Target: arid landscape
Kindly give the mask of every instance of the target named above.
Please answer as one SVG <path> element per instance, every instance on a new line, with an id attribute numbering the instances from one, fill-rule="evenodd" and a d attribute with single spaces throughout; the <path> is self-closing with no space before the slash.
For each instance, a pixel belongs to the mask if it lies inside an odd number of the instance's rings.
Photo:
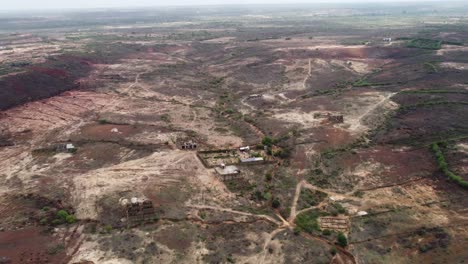
<path id="1" fill-rule="evenodd" d="M 468 259 L 468 19 L 468 7 L 462 2 L 444 3 L 334 4 L 247 6 L 166 7 L 142 9 L 96 10 L 33 13 L 0 13 L 0 263 L 124 263 L 337 263 L 465 263 Z"/>

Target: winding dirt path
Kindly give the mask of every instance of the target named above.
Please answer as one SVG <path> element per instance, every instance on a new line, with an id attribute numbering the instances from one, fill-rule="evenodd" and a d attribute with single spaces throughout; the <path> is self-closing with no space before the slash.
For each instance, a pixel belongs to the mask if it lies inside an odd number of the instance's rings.
<path id="1" fill-rule="evenodd" d="M 262 264 L 265 262 L 265 259 L 268 252 L 268 248 L 271 242 L 276 235 L 285 230 L 285 228 L 281 228 L 276 229 L 267 235 L 264 245 L 262 249 L 262 255 L 261 259 L 259 263 Z"/>
<path id="2" fill-rule="evenodd" d="M 305 89 L 307 88 L 306 84 L 308 80 L 311 76 L 311 59 L 309 59 L 308 64 L 308 72 L 306 77 L 303 82 L 303 88 Z"/>
<path id="3" fill-rule="evenodd" d="M 289 223 L 293 223 L 296 217 L 297 213 L 296 214 L 297 206 L 297 205 L 302 188 L 303 185 L 305 181 L 303 180 L 296 185 L 296 188 L 294 196 L 293 201 L 290 212 L 290 216 L 288 217 L 288 221 Z"/>
<path id="4" fill-rule="evenodd" d="M 270 222 L 276 225 L 281 226 L 282 222 L 277 221 L 277 220 L 270 216 L 266 215 L 261 215 L 255 214 L 239 211 L 234 210 L 229 208 L 225 208 L 216 206 L 200 205 L 188 205 L 187 207 L 191 208 L 200 209 L 204 209 L 218 211 L 226 212 L 241 215 L 254 217 L 261 218 Z"/>

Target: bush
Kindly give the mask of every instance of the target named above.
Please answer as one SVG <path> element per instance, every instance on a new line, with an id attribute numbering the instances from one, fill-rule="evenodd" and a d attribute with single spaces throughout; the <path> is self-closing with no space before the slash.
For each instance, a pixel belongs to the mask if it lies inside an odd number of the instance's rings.
<path id="1" fill-rule="evenodd" d="M 279 208 L 281 204 L 280 203 L 279 198 L 275 198 L 272 202 L 272 207 L 275 208 Z"/>
<path id="2" fill-rule="evenodd" d="M 262 144 L 266 146 L 270 147 L 272 146 L 274 142 L 273 138 L 266 136 L 262 139 Z"/>
<path id="3" fill-rule="evenodd" d="M 66 223 L 71 224 L 75 223 L 77 220 L 75 216 L 71 214 L 70 214 L 65 210 L 60 210 L 56 213 L 56 217 L 52 222 L 52 224 L 57 225 Z"/>
<path id="4" fill-rule="evenodd" d="M 293 231 L 294 235 L 299 235 L 301 231 L 301 229 L 300 228 L 296 226 L 297 227 L 294 227 Z"/>
<path id="5" fill-rule="evenodd" d="M 333 256 L 336 255 L 337 251 L 336 247 L 332 247 L 330 250 L 330 252 Z"/>
<path id="6" fill-rule="evenodd" d="M 63 223 L 64 222 L 60 219 L 54 219 L 52 222 L 53 225 L 59 225 Z"/>
<path id="7" fill-rule="evenodd" d="M 42 225 L 46 225 L 48 223 L 48 219 L 47 218 L 43 218 L 40 220 L 40 224 Z"/>
<path id="8" fill-rule="evenodd" d="M 339 234 L 338 232 L 337 241 L 338 245 L 340 245 L 342 247 L 346 247 L 348 244 L 348 242 L 346 237 L 341 231 Z"/>
<path id="9" fill-rule="evenodd" d="M 77 220 L 75 216 L 73 215 L 69 215 L 66 217 L 66 221 L 68 224 L 72 224 L 76 222 Z"/>
<path id="10" fill-rule="evenodd" d="M 106 233 L 111 233 L 113 229 L 114 228 L 110 225 L 106 225 L 105 227 L 104 225 L 103 232 Z"/>
<path id="11" fill-rule="evenodd" d="M 67 211 L 63 210 L 59 210 L 56 214 L 56 217 L 57 219 L 66 220 L 66 219 L 69 215 Z"/>
<path id="12" fill-rule="evenodd" d="M 331 235 L 331 231 L 328 229 L 326 229 L 322 231 L 322 234 L 326 236 L 327 236 Z"/>
<path id="13" fill-rule="evenodd" d="M 274 154 L 274 156 L 279 157 L 283 159 L 286 159 L 290 157 L 291 153 L 291 149 L 289 148 L 284 148 L 284 149 L 276 151 Z"/>

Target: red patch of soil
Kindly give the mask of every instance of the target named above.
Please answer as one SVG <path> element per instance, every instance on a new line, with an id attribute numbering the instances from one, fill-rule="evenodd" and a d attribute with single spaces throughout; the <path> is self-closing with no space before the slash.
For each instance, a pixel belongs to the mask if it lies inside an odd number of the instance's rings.
<path id="1" fill-rule="evenodd" d="M 30 70 L 48 75 L 52 77 L 59 78 L 65 78 L 69 76 L 70 75 L 66 72 L 60 69 L 49 68 L 36 66 L 32 66 L 34 67 L 30 67 Z"/>
<path id="2" fill-rule="evenodd" d="M 60 56 L 41 64 L 37 65 L 28 68 L 28 71 L 21 73 L 5 77 L 0 80 L 0 99 L 0 110 L 4 110 L 11 107 L 35 100 L 47 98 L 68 90 L 74 89 L 79 87 L 78 79 L 87 75 L 91 69 L 91 62 L 82 58 L 67 56 Z"/>
<path id="3" fill-rule="evenodd" d="M 116 140 L 124 138 L 135 134 L 139 132 L 138 128 L 128 125 L 100 124 L 92 124 L 94 125 L 89 125 L 82 128 L 81 132 L 80 137 L 90 140 L 106 140 L 104 141 L 112 140 Z M 115 128 L 119 132 L 111 132 Z"/>
<path id="4" fill-rule="evenodd" d="M 12 261 L 7 263 L 33 263 L 37 264 L 44 263 L 67 263 L 68 261 L 64 249 L 59 252 L 52 254 L 47 250 L 62 244 L 62 242 L 52 236 L 42 233 L 40 228 L 35 227 L 14 231 L 0 232 L 0 257 L 3 257 L 7 260 Z"/>
<path id="5" fill-rule="evenodd" d="M 392 149 L 387 146 L 379 146 L 359 153 L 360 160 L 371 160 L 376 161 L 390 167 L 386 175 L 396 178 L 408 179 L 409 176 L 414 175 L 419 175 L 432 173 L 436 169 L 434 159 L 429 151 L 425 149 L 414 149 L 404 150 Z"/>
<path id="6" fill-rule="evenodd" d="M 329 148 L 334 148 L 352 143 L 354 139 L 349 132 L 339 128 L 322 126 L 322 127 L 313 128 L 311 132 L 312 138 L 315 141 L 319 141 L 315 148 L 318 152 Z"/>

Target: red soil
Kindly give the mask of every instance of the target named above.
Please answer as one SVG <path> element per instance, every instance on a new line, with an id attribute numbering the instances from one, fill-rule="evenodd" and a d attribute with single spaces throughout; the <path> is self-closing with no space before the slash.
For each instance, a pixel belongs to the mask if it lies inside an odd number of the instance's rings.
<path id="1" fill-rule="evenodd" d="M 67 263 L 67 259 L 65 254 L 65 250 L 52 254 L 47 250 L 62 243 L 52 236 L 44 234 L 40 228 L 36 227 L 32 227 L 16 231 L 12 231 L 0 232 L 0 257 L 6 257 L 6 259 L 12 261 L 9 263 L 33 263 L 37 264 L 44 263 Z"/>
<path id="2" fill-rule="evenodd" d="M 52 77 L 59 78 L 65 78 L 69 76 L 69 75 L 66 71 L 59 69 L 49 68 L 37 66 L 32 66 L 34 67 L 30 67 L 30 70 L 48 75 Z"/>
<path id="3" fill-rule="evenodd" d="M 82 128 L 81 132 L 80 137 L 84 137 L 85 139 L 100 140 L 112 140 L 121 139 L 138 133 L 138 129 L 132 126 L 128 125 L 100 124 L 92 124 L 94 125 L 89 125 Z M 110 131 L 115 128 L 119 131 L 117 132 L 112 132 Z"/>
<path id="4" fill-rule="evenodd" d="M 318 127 L 313 129 L 311 134 L 314 141 L 320 141 L 320 143 L 315 147 L 317 151 L 321 151 L 330 148 L 334 148 L 352 143 L 354 139 L 349 132 L 345 131 L 345 130 L 333 127 L 327 127 L 321 126 L 323 127 Z"/>

